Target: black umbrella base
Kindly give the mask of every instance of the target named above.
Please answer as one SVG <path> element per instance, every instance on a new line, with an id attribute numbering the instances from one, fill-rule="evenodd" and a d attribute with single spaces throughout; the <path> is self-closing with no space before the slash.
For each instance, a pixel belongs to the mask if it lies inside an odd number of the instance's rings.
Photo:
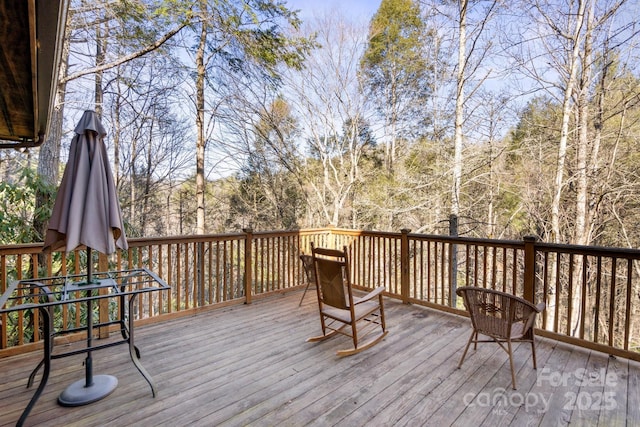
<path id="1" fill-rule="evenodd" d="M 117 386 L 118 382 L 116 377 L 108 375 L 95 375 L 93 378 L 93 384 L 87 387 L 84 379 L 75 382 L 68 386 L 58 397 L 58 403 L 63 406 L 79 406 L 89 404 L 99 400 L 105 397 L 113 392 Z"/>

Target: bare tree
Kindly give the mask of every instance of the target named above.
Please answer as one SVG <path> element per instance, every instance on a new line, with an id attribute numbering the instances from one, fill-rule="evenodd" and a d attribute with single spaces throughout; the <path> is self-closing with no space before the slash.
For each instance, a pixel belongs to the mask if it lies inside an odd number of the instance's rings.
<path id="1" fill-rule="evenodd" d="M 121 203 L 133 235 L 142 235 L 168 231 L 164 216 L 160 214 L 158 204 L 164 202 L 161 197 L 172 191 L 171 183 L 187 175 L 190 153 L 183 140 L 191 133 L 185 118 L 179 119 L 174 112 L 181 94 L 177 88 L 185 78 L 169 57 L 160 54 L 152 55 L 118 67 L 109 75 L 110 81 L 105 88 L 106 119 L 113 124 L 110 137 L 113 142 L 116 164 L 116 176 L 119 190 L 128 190 L 128 202 Z"/>
<path id="2" fill-rule="evenodd" d="M 289 74 L 286 80 L 288 90 L 285 96 L 297 116 L 297 120 L 303 132 L 302 137 L 306 147 L 307 162 L 297 173 L 310 195 L 309 199 L 316 202 L 312 205 L 321 215 L 320 219 L 326 224 L 342 224 L 345 218 L 345 211 L 355 185 L 361 177 L 361 167 L 362 157 L 366 149 L 373 141 L 367 137 L 365 128 L 371 121 L 373 110 L 368 104 L 357 73 L 366 35 L 364 26 L 352 23 L 339 17 L 337 13 L 329 13 L 315 22 L 308 32 L 315 32 L 320 47 L 311 54 L 304 69 L 300 72 Z"/>

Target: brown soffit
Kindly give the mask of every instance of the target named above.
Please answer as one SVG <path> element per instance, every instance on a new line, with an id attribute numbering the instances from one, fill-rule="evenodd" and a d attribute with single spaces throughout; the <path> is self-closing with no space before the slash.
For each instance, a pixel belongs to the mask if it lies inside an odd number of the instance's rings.
<path id="1" fill-rule="evenodd" d="M 0 148 L 38 147 L 43 141 L 48 129 L 50 115 L 53 107 L 69 0 L 0 0 Z"/>

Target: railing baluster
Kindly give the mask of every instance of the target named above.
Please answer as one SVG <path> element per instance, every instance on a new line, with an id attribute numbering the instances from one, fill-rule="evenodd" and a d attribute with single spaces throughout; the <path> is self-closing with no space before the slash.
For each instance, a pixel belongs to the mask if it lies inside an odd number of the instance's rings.
<path id="1" fill-rule="evenodd" d="M 559 315 L 560 303 L 560 299 L 562 291 L 561 284 L 560 285 L 561 275 L 560 273 L 561 269 L 561 258 L 560 253 L 556 253 L 555 258 L 556 263 L 555 280 L 555 285 L 554 283 L 555 291 L 555 296 L 554 319 L 554 325 L 553 332 L 560 332 L 559 321 L 560 317 Z"/>
<path id="2" fill-rule="evenodd" d="M 615 258 L 611 258 L 612 265 L 611 268 L 611 276 L 609 296 L 609 317 L 608 319 L 609 327 L 608 334 L 609 332 L 608 343 L 609 346 L 614 346 L 614 337 L 615 315 L 615 306 L 616 294 L 615 290 L 616 284 L 617 258 L 613 257 Z"/>
<path id="3" fill-rule="evenodd" d="M 625 320 L 624 343 L 623 350 L 629 350 L 630 333 L 631 319 L 631 310 L 632 288 L 633 264 L 633 260 L 629 259 L 627 261 L 627 277 L 626 290 L 625 313 Z"/>
<path id="4" fill-rule="evenodd" d="M 580 311 L 579 338 L 584 339 L 585 326 L 586 310 L 587 291 L 588 269 L 589 261 L 587 255 L 582 255 L 582 267 L 581 292 Z"/>
<path id="5" fill-rule="evenodd" d="M 567 337 L 572 335 L 571 327 L 572 323 L 573 305 L 573 287 L 574 283 L 573 279 L 574 275 L 574 253 L 569 254 L 568 279 L 567 295 L 567 300 L 566 333 Z"/>
<path id="6" fill-rule="evenodd" d="M 596 280 L 596 302 L 599 302 L 601 299 L 601 291 L 602 269 L 602 257 L 598 255 L 597 259 Z M 593 342 L 599 342 L 599 336 L 598 338 L 599 328 L 599 318 L 600 310 L 596 305 L 594 320 L 594 329 Z"/>
<path id="7" fill-rule="evenodd" d="M 549 285 L 548 275 L 549 269 L 549 252 L 544 252 L 543 275 L 543 302 L 548 305 Z M 542 325 L 542 329 L 547 329 L 548 310 L 545 310 L 542 317 L 543 318 Z M 534 269 L 534 275 L 535 273 L 535 267 Z"/>

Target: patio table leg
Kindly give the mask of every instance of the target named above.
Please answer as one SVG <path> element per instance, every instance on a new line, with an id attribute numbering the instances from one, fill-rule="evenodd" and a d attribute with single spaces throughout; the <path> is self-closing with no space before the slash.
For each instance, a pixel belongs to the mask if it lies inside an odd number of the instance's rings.
<path id="1" fill-rule="evenodd" d="M 132 361 L 138 370 L 148 383 L 151 388 L 153 397 L 155 398 L 157 393 L 155 386 L 150 376 L 140 362 L 140 355 L 138 350 L 134 344 L 134 329 L 133 308 L 136 296 L 136 293 L 130 297 L 129 301 L 128 314 L 128 320 L 129 326 L 128 331 L 129 353 Z"/>
<path id="2" fill-rule="evenodd" d="M 120 325 L 120 329 L 122 338 L 127 342 L 129 342 L 129 332 L 130 328 L 125 320 L 124 306 L 125 308 L 125 295 L 121 294 L 119 298 L 120 298 L 120 305 L 123 309 L 122 308 L 121 316 L 119 321 Z M 134 347 L 135 352 L 138 359 L 140 358 L 140 351 L 135 345 Z M 120 289 L 120 292 L 123 293 L 126 291 L 126 284 L 123 284 Z M 131 311 L 131 307 L 129 307 L 129 314 Z M 133 294 L 130 298 L 134 298 Z"/>
<path id="3" fill-rule="evenodd" d="M 21 415 L 16 425 L 21 427 L 35 404 L 39 398 L 47 383 L 50 372 L 51 363 L 52 341 L 51 333 L 52 329 L 52 319 L 46 307 L 40 307 L 39 310 L 42 315 L 44 320 L 43 324 L 45 344 L 44 345 L 44 358 L 32 373 L 29 379 L 27 388 L 31 386 L 35 374 L 41 365 L 44 365 L 44 368 L 41 381 L 33 396 Z"/>

